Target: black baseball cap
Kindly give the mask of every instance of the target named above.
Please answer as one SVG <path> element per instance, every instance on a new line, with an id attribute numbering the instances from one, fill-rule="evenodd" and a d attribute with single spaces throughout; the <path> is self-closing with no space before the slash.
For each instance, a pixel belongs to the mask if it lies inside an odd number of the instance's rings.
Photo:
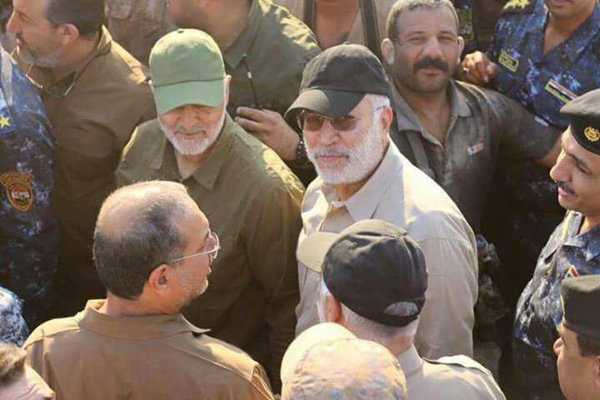
<path id="1" fill-rule="evenodd" d="M 561 114 L 569 119 L 571 133 L 577 142 L 583 147 L 591 152 L 600 155 L 600 88 L 586 93 L 561 108 Z"/>
<path id="2" fill-rule="evenodd" d="M 311 269 L 322 273 L 324 282 L 331 294 L 344 305 L 362 317 L 390 326 L 404 326 L 416 319 L 424 305 L 427 286 L 427 275 L 424 255 L 418 244 L 410 237 L 404 229 L 380 220 L 362 220 L 338 233 L 318 232 L 310 235 L 299 245 L 297 254 L 299 261 Z"/>
<path id="3" fill-rule="evenodd" d="M 568 278 L 564 279 L 561 285 L 561 300 L 563 308 L 563 323 L 568 329 L 595 339 L 600 340 L 600 307 L 600 275 L 588 275 L 578 277 Z"/>
<path id="4" fill-rule="evenodd" d="M 305 108 L 330 117 L 340 117 L 346 115 L 357 106 L 366 94 L 380 94 L 391 98 L 391 88 L 386 73 L 379 59 L 365 46 L 356 44 L 343 44 L 329 48 L 307 63 L 303 73 L 299 96 L 285 113 L 285 118 L 292 123 L 298 112 Z"/>

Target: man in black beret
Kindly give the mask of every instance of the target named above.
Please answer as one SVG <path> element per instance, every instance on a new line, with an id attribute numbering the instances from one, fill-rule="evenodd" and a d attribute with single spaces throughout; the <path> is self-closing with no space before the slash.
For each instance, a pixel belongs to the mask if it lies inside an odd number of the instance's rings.
<path id="1" fill-rule="evenodd" d="M 564 278 L 578 275 L 600 274 L 600 90 L 594 90 L 567 104 L 561 111 L 571 124 L 562 137 L 562 152 L 549 174 L 558 185 L 558 202 L 568 211 L 562 223 L 557 227 L 539 256 L 533 277 L 524 290 L 518 302 L 513 333 L 513 354 L 515 367 L 519 370 L 521 389 L 531 388 L 533 392 L 523 394 L 525 399 L 563 399 L 557 378 L 553 344 L 558 334 L 558 326 L 563 318 L 560 300 L 560 285 Z M 597 313 L 599 309 L 587 307 L 587 311 Z"/>
<path id="2" fill-rule="evenodd" d="M 558 376 L 562 392 L 568 400 L 591 400 L 600 398 L 600 312 L 600 275 L 590 275 L 585 277 L 568 278 L 563 281 L 561 288 L 561 298 L 563 310 L 563 320 L 559 327 L 560 337 L 554 342 L 554 351 L 557 357 Z"/>

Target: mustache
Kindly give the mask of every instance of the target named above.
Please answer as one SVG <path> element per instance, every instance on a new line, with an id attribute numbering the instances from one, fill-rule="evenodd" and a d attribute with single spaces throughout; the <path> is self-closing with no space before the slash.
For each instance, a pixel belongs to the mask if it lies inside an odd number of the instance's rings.
<path id="1" fill-rule="evenodd" d="M 425 57 L 415 63 L 413 67 L 414 72 L 417 72 L 418 70 L 423 68 L 434 67 L 446 72 L 449 70 L 449 66 L 446 62 L 439 58 Z"/>
<path id="2" fill-rule="evenodd" d="M 569 186 L 563 182 L 557 182 L 558 187 L 570 194 L 574 196 L 576 196 L 576 192 Z"/>
<path id="3" fill-rule="evenodd" d="M 203 132 L 206 130 L 204 125 L 200 124 L 196 124 L 189 128 L 184 127 L 179 124 L 177 124 L 171 131 L 172 134 L 180 134 L 189 135 L 198 133 Z"/>
<path id="4" fill-rule="evenodd" d="M 315 158 L 324 156 L 347 157 L 350 155 L 350 151 L 345 148 L 337 146 L 334 146 L 325 148 L 323 147 L 318 147 L 314 148 L 311 152 Z"/>

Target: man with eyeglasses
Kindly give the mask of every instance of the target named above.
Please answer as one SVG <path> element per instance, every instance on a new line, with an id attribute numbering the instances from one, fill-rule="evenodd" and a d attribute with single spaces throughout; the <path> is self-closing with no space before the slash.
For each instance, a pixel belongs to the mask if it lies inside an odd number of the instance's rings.
<path id="1" fill-rule="evenodd" d="M 111 194 L 102 205 L 94 234 L 94 258 L 99 277 L 108 292 L 105 300 L 89 300 L 84 310 L 72 317 L 47 321 L 31 334 L 24 346 L 28 362 L 46 381 L 60 399 L 114 399 L 126 397 L 130 399 L 165 399 L 184 398 L 269 400 L 273 398 L 262 367 L 239 349 L 207 336 L 206 331 L 191 324 L 180 313 L 181 309 L 206 291 L 212 266 L 220 247 L 218 237 L 212 232 L 207 218 L 181 183 L 152 181 L 124 187 Z"/>
<path id="2" fill-rule="evenodd" d="M 166 35 L 157 42 L 150 55 L 153 89 L 159 118 L 139 126 L 125 150 L 116 174 L 120 185 L 151 179 L 158 179 L 182 182 L 188 187 L 192 197 L 209 217 L 213 228 L 222 239 L 222 253 L 215 265 L 215 274 L 205 295 L 190 304 L 183 312 L 194 324 L 211 329 L 214 336 L 242 348 L 265 366 L 276 391 L 278 386 L 280 362 L 284 352 L 294 336 L 294 309 L 299 300 L 296 270 L 295 249 L 301 225 L 300 208 L 304 189 L 299 181 L 275 153 L 235 123 L 226 112 L 229 96 L 230 78 L 225 72 L 224 62 L 216 42 L 206 33 L 193 29 L 180 29 Z"/>
<path id="3" fill-rule="evenodd" d="M 16 34 L 17 50 L 15 56 L 21 70 L 39 90 L 55 136 L 55 175 L 53 204 L 58 219 L 61 238 L 58 271 L 60 302 L 54 311 L 54 315 L 69 315 L 81 308 L 88 299 L 102 296 L 104 292 L 94 269 L 91 250 L 94 225 L 101 203 L 115 187 L 114 174 L 122 149 L 136 126 L 155 115 L 151 92 L 142 65 L 116 43 L 102 25 L 104 20 L 104 0 L 14 0 L 12 13 L 7 25 L 7 31 Z"/>
<path id="4" fill-rule="evenodd" d="M 303 229 L 299 241 L 316 231 L 338 232 L 360 220 L 377 218 L 404 228 L 421 245 L 427 261 L 429 276 L 428 303 L 424 308 L 416 339 L 416 345 L 425 357 L 438 358 L 445 355 L 472 354 L 473 307 L 477 298 L 477 264 L 473 232 L 454 203 L 438 185 L 407 161 L 390 141 L 388 132 L 392 123 L 393 113 L 390 103 L 390 86 L 381 63 L 366 47 L 352 44 L 332 47 L 309 62 L 304 72 L 300 95 L 287 112 L 286 117 L 290 121 L 297 119 L 303 130 L 309 156 L 319 176 L 308 188 L 302 206 Z M 301 301 L 296 311 L 298 317 L 297 334 L 318 322 L 317 299 L 322 275 L 299 262 L 299 278 Z"/>

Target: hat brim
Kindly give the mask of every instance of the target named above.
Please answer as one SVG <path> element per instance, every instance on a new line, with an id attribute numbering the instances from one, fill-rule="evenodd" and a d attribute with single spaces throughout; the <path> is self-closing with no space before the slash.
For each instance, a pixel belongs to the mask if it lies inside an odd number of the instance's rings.
<path id="1" fill-rule="evenodd" d="M 156 108 L 159 115 L 164 114 L 178 107 L 190 104 L 211 107 L 217 107 L 223 102 L 225 92 L 224 79 L 217 79 L 219 80 L 186 82 L 163 86 L 153 87 Z"/>
<path id="2" fill-rule="evenodd" d="M 298 97 L 285 113 L 285 118 L 289 121 L 294 119 L 300 110 L 306 109 L 331 117 L 338 117 L 345 116 L 357 106 L 364 97 L 366 93 L 359 93 L 335 90 L 315 88 L 302 91 Z"/>
<path id="3" fill-rule="evenodd" d="M 336 240 L 342 235 L 340 233 L 326 232 L 316 232 L 306 237 L 299 245 L 297 251 L 297 259 L 308 268 L 316 272 L 321 272 L 323 262 L 328 251 Z"/>

